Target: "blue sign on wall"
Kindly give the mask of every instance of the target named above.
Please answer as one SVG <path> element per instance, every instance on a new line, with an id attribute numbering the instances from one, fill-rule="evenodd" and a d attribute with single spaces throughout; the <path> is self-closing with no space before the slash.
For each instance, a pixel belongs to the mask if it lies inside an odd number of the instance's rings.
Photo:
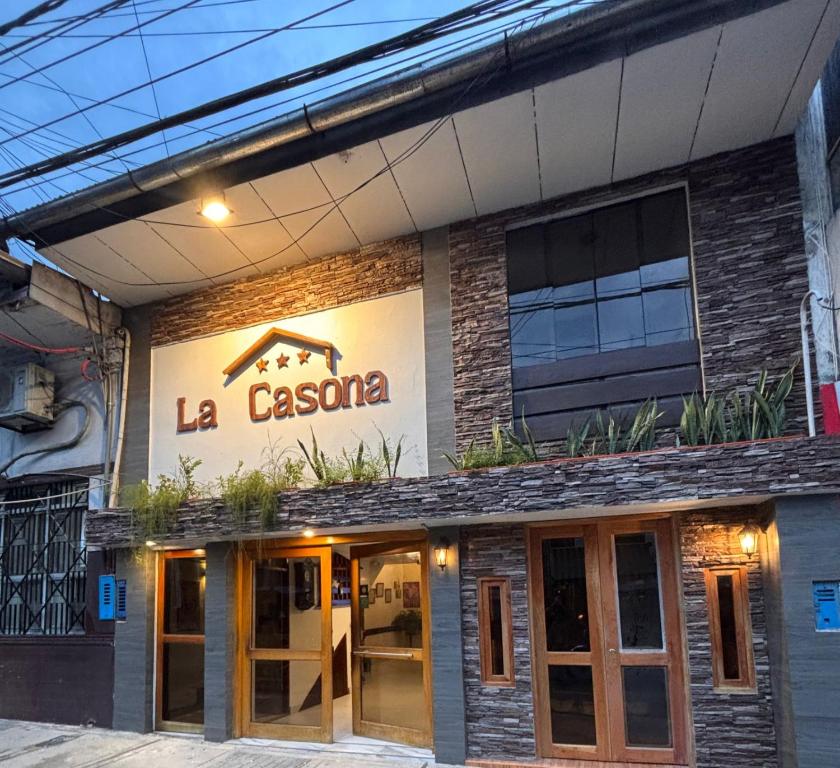
<path id="1" fill-rule="evenodd" d="M 101 575 L 99 578 L 99 620 L 104 621 L 115 620 L 115 615 L 116 583 L 114 575 Z"/>
<path id="2" fill-rule="evenodd" d="M 840 631 L 840 582 L 834 581 L 814 581 L 813 586 L 813 597 L 815 612 L 815 625 L 817 631 Z"/>

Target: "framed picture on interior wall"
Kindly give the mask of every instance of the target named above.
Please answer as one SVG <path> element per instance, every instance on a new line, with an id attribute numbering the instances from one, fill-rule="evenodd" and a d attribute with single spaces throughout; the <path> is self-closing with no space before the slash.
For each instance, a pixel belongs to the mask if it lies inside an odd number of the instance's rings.
<path id="1" fill-rule="evenodd" d="M 416 581 L 407 581 L 402 584 L 403 598 L 403 608 L 421 608 L 420 597 L 420 583 Z"/>
<path id="2" fill-rule="evenodd" d="M 369 607 L 369 598 L 366 596 L 360 596 L 360 608 L 365 609 Z"/>
<path id="3" fill-rule="evenodd" d="M 401 589 L 399 587 L 395 589 L 394 596 L 397 600 L 401 599 L 402 595 Z"/>
<path id="4" fill-rule="evenodd" d="M 376 596 L 380 598 L 384 596 L 384 584 L 383 582 L 379 582 L 375 584 Z"/>
<path id="5" fill-rule="evenodd" d="M 369 589 L 367 584 L 361 584 L 359 590 L 360 597 L 367 597 L 369 593 Z"/>
<path id="6" fill-rule="evenodd" d="M 392 602 L 392 590 L 389 588 L 384 590 L 384 595 L 385 603 L 388 604 Z"/>
<path id="7" fill-rule="evenodd" d="M 368 605 L 371 606 L 375 604 L 376 602 L 376 593 L 375 589 L 369 592 L 368 601 Z"/>
<path id="8" fill-rule="evenodd" d="M 395 592 L 399 590 L 400 588 L 400 582 L 397 580 L 396 579 L 393 583 L 393 588 Z"/>

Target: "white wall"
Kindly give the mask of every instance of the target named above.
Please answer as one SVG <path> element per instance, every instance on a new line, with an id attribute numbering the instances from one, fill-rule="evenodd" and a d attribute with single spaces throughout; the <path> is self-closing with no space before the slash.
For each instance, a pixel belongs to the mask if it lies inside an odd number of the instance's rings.
<path id="1" fill-rule="evenodd" d="M 281 447 L 297 451 L 298 437 L 309 447 L 311 426 L 327 455 L 340 455 L 342 447 L 352 450 L 362 438 L 374 449 L 379 443 L 376 425 L 393 440 L 405 435 L 400 475 L 413 476 L 426 474 L 425 386 L 422 291 L 416 290 L 153 349 L 151 363 L 150 478 L 174 472 L 179 453 L 203 460 L 196 476 L 205 483 L 234 470 L 241 459 L 249 469 L 261 466 L 270 439 Z M 298 383 L 359 374 L 375 370 L 384 371 L 389 381 L 389 401 L 351 408 L 252 422 L 249 416 L 249 387 L 258 382 L 268 382 L 272 389 L 285 385 L 293 390 Z M 297 357 L 300 345 L 282 340 L 262 352 L 270 367 L 261 374 L 252 361 L 229 382 L 221 371 L 273 326 L 333 343 L 338 355 L 334 373 L 329 372 L 322 354 L 314 351 L 306 364 L 300 364 Z M 218 410 L 218 427 L 177 434 L 177 398 L 186 397 L 187 421 L 193 418 L 202 399 L 214 399 Z M 288 367 L 280 370 L 275 360 L 282 353 L 290 357 Z M 273 402 L 268 394 L 259 392 L 260 408 Z"/>

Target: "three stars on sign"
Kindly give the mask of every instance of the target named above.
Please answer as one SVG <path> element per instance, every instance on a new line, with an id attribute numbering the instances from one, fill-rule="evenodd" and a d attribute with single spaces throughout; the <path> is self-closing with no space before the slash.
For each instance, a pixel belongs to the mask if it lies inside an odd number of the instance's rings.
<path id="1" fill-rule="evenodd" d="M 270 362 L 264 358 L 260 358 L 255 364 L 259 373 L 263 373 L 267 371 Z M 297 354 L 297 356 L 301 365 L 308 362 L 311 355 L 310 350 L 302 349 Z M 276 360 L 278 369 L 282 369 L 288 366 L 290 357 L 282 353 Z"/>

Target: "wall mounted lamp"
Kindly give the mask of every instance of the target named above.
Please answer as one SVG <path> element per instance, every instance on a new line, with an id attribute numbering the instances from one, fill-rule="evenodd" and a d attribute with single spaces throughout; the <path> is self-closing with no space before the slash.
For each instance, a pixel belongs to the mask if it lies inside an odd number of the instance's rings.
<path id="1" fill-rule="evenodd" d="M 750 558 L 757 552 L 759 538 L 761 531 L 757 525 L 751 524 L 746 524 L 740 531 L 738 535 L 742 552 Z"/>
<path id="2" fill-rule="evenodd" d="M 443 572 L 446 568 L 448 563 L 448 554 L 450 543 L 447 538 L 442 537 L 434 548 L 435 562 Z"/>

